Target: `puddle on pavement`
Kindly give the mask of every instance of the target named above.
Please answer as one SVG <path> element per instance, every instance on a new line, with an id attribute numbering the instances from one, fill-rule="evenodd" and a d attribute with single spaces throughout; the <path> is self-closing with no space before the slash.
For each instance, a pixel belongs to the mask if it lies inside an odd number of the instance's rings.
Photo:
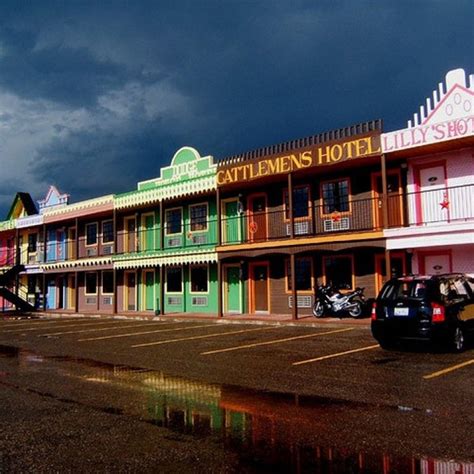
<path id="1" fill-rule="evenodd" d="M 230 386 L 216 385 L 167 375 L 158 371 L 122 365 L 113 365 L 92 360 L 58 356 L 44 356 L 27 350 L 0 345 L 0 358 L 16 359 L 18 372 L 60 377 L 63 386 L 71 386 L 71 394 L 53 394 L 50 384 L 47 392 L 28 387 L 28 391 L 66 403 L 73 403 L 94 408 L 109 414 L 133 417 L 171 431 L 168 438 L 180 441 L 180 436 L 211 437 L 239 456 L 240 462 L 245 471 L 274 472 L 390 473 L 474 472 L 474 462 L 454 461 L 452 456 L 438 459 L 432 456 L 393 453 L 390 449 L 390 435 L 394 444 L 406 435 L 404 417 L 422 417 L 410 422 L 430 417 L 432 412 L 416 410 L 410 407 L 389 407 L 317 397 L 259 391 Z M 370 433 L 375 414 L 386 416 L 387 432 L 376 435 Z M 394 420 L 402 420 L 398 427 Z"/>

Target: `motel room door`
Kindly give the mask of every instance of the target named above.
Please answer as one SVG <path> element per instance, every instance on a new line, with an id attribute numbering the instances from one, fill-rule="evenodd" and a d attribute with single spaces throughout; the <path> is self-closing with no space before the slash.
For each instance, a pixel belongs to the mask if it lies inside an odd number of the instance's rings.
<path id="1" fill-rule="evenodd" d="M 401 181 L 400 174 L 398 170 L 387 171 L 387 197 L 388 219 L 388 227 L 399 227 L 403 225 L 403 215 Z M 375 222 L 377 228 L 382 228 L 383 224 L 383 206 L 382 202 L 383 194 L 382 178 L 380 173 L 374 173 L 372 178 L 375 197 Z"/>
<path id="2" fill-rule="evenodd" d="M 239 265 L 225 265 L 225 282 L 226 282 L 224 290 L 225 291 L 224 298 L 225 312 L 230 313 L 242 313 L 241 303 L 242 299 L 241 297 L 242 291 L 241 273 Z"/>
<path id="3" fill-rule="evenodd" d="M 222 202 L 223 210 L 224 220 L 222 224 L 223 228 L 222 227 L 223 241 L 225 243 L 238 243 L 241 241 L 240 222 L 239 206 L 238 199 L 229 199 Z"/>
<path id="4" fill-rule="evenodd" d="M 449 220 L 449 207 L 448 198 L 445 181 L 445 168 L 443 164 L 433 166 L 420 168 L 418 169 L 419 177 L 419 189 L 420 193 L 417 196 L 418 223 L 423 224 L 434 224 Z"/>
<path id="5" fill-rule="evenodd" d="M 431 275 L 434 275 L 452 272 L 451 256 L 449 252 L 445 252 L 433 253 L 430 252 L 425 254 L 421 253 L 419 254 L 420 273 Z"/>
<path id="6" fill-rule="evenodd" d="M 267 262 L 261 263 L 254 263 L 250 265 L 251 293 L 251 302 L 250 306 L 251 312 L 260 313 L 268 313 L 270 308 L 269 307 L 269 266 Z"/>
<path id="7" fill-rule="evenodd" d="M 267 214 L 266 210 L 267 206 L 267 199 L 265 194 L 257 194 L 259 195 L 250 196 L 248 202 L 249 217 L 248 226 L 248 236 L 250 241 L 260 242 L 267 240 Z"/>
<path id="8" fill-rule="evenodd" d="M 46 309 L 56 309 L 56 282 L 54 278 L 51 278 L 47 284 L 46 306 Z"/>
<path id="9" fill-rule="evenodd" d="M 406 266 L 406 260 L 404 252 L 390 252 L 390 277 L 394 276 L 399 277 L 407 274 Z M 378 254 L 375 256 L 376 260 L 376 293 L 379 293 L 383 285 L 387 280 L 386 263 L 384 254 Z"/>
<path id="10" fill-rule="evenodd" d="M 147 311 L 154 310 L 154 284 L 155 286 L 154 277 L 154 270 L 150 271 L 144 271 L 145 289 L 145 310 Z"/>
<path id="11" fill-rule="evenodd" d="M 125 285 L 126 297 L 126 311 L 136 311 L 136 276 L 135 272 L 126 272 L 125 275 L 126 287 Z"/>

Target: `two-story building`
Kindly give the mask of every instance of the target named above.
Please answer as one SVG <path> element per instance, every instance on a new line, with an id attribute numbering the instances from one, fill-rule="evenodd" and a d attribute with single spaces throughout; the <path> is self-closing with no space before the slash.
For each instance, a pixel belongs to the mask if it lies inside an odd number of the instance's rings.
<path id="1" fill-rule="evenodd" d="M 390 165 L 397 166 L 404 172 L 406 184 L 404 188 L 405 216 L 404 226 L 396 226 L 384 231 L 387 242 L 387 248 L 391 253 L 406 254 L 411 260 L 413 273 L 436 274 L 454 272 L 474 273 L 474 74 L 467 78 L 464 70 L 458 69 L 449 72 L 425 103 L 409 122 L 407 128 L 382 134 L 382 149 Z"/>
<path id="2" fill-rule="evenodd" d="M 211 156 L 201 157 L 194 148 L 184 147 L 177 151 L 168 167 L 161 168 L 161 177 L 138 183 L 137 190 L 115 195 L 114 204 L 117 226 L 117 251 L 113 258 L 117 279 L 117 311 L 122 312 L 150 312 L 163 314 L 188 312 L 193 313 L 217 313 L 217 254 L 215 249 L 217 240 L 216 181 L 216 167 Z"/>

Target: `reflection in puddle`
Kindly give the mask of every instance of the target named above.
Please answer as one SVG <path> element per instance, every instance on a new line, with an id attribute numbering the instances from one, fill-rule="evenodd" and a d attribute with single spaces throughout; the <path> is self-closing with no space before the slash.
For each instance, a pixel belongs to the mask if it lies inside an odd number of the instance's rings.
<path id="1" fill-rule="evenodd" d="M 244 470 L 257 471 L 357 473 L 461 473 L 474 474 L 474 463 L 440 460 L 430 457 L 396 454 L 387 447 L 391 445 L 383 436 L 392 436 L 395 441 L 405 436 L 405 423 L 430 423 L 430 414 L 413 410 L 403 413 L 399 410 L 360 403 L 291 394 L 272 393 L 227 386 L 221 386 L 169 376 L 159 371 L 60 356 L 41 356 L 32 352 L 0 345 L 0 358 L 15 358 L 20 372 L 37 373 L 60 377 L 63 383 L 66 377 L 71 393 L 58 395 L 27 389 L 44 396 L 52 397 L 65 402 L 91 406 L 106 413 L 134 417 L 177 433 L 201 437 L 211 437 L 223 443 L 229 451 L 238 452 L 241 465 Z M 382 433 L 383 443 L 371 431 L 371 424 L 377 416 L 382 418 L 390 435 Z"/>

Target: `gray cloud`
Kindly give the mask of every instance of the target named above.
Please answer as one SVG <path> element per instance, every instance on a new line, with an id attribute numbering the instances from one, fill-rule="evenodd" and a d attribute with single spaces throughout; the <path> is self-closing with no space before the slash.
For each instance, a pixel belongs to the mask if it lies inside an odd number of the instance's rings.
<path id="1" fill-rule="evenodd" d="M 450 68 L 463 67 L 472 72 L 472 4 L 468 1 L 403 1 L 399 2 L 283 1 L 171 1 L 109 2 L 59 1 L 23 2 L 4 0 L 0 6 L 0 163 L 2 171 L 0 215 L 5 214 L 6 181 L 41 198 L 51 182 L 77 200 L 111 192 L 133 189 L 137 181 L 158 175 L 160 166 L 168 164 L 176 148 L 190 144 L 205 154 L 219 157 L 365 120 L 383 117 L 387 129 L 401 128 Z"/>

